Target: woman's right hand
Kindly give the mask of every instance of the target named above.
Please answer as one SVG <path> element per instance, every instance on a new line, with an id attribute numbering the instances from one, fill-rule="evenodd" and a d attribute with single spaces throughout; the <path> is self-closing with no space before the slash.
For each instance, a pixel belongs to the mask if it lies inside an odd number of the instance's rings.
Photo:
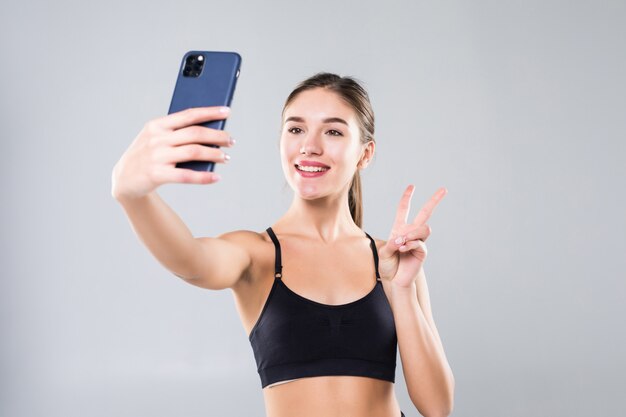
<path id="1" fill-rule="evenodd" d="M 167 183 L 180 183 L 209 184 L 220 180 L 220 175 L 212 172 L 204 172 L 181 168 L 176 168 L 176 163 L 193 160 L 221 163 L 228 161 L 229 157 L 222 149 L 202 145 L 211 144 L 229 148 L 234 142 L 227 132 L 196 125 L 207 121 L 225 119 L 229 114 L 230 108 L 217 106 L 192 108 L 148 121 L 114 167 L 112 174 L 112 196 L 117 199 L 131 199 L 143 197 L 161 185 Z"/>

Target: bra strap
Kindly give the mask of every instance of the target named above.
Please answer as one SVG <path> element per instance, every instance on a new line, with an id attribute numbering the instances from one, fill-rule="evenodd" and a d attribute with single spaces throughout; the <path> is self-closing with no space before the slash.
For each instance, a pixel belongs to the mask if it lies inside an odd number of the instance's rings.
<path id="1" fill-rule="evenodd" d="M 376 277 L 379 282 L 381 279 L 378 268 L 379 262 L 378 253 L 374 239 L 366 232 L 365 233 L 368 238 L 369 238 L 370 242 L 370 246 L 372 250 L 374 258 Z"/>
<path id="2" fill-rule="evenodd" d="M 275 247 L 275 278 L 281 279 L 282 275 L 281 250 L 280 244 L 274 232 L 270 226 L 266 230 L 273 242 Z"/>

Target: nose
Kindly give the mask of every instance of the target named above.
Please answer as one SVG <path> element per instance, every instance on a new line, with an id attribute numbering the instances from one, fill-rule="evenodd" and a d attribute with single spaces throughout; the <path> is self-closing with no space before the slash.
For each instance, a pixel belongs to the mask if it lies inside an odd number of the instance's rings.
<path id="1" fill-rule="evenodd" d="M 300 150 L 300 153 L 304 155 L 310 155 L 314 154 L 317 155 L 321 155 L 322 153 L 321 139 L 319 138 L 317 134 L 312 132 L 313 133 L 308 134 L 303 138 Z"/>

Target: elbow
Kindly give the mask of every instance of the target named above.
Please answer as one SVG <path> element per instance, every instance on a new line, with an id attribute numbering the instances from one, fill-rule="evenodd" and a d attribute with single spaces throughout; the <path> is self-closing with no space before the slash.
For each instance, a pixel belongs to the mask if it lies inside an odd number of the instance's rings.
<path id="1" fill-rule="evenodd" d="M 453 410 L 453 407 L 451 403 L 449 406 L 443 407 L 435 410 L 422 412 L 421 410 L 420 412 L 423 417 L 446 417 L 450 416 Z"/>
<path id="2" fill-rule="evenodd" d="M 446 417 L 450 416 L 453 410 L 453 404 L 449 404 L 444 407 L 440 407 L 436 409 L 425 411 L 419 410 L 421 415 L 424 417 Z"/>
<path id="3" fill-rule="evenodd" d="M 449 412 L 445 412 L 431 413 L 423 414 L 424 417 L 446 417 L 450 416 L 451 412 L 451 411 Z"/>
<path id="4" fill-rule="evenodd" d="M 452 381 L 448 390 L 444 390 L 446 395 L 443 395 L 435 401 L 433 401 L 427 405 L 422 402 L 419 408 L 411 396 L 411 398 L 414 404 L 422 416 L 427 417 L 447 417 L 452 414 L 454 407 L 454 381 Z"/>
<path id="5" fill-rule="evenodd" d="M 454 406 L 453 402 L 450 402 L 446 407 L 439 415 L 442 417 L 447 417 L 452 414 Z"/>
<path id="6" fill-rule="evenodd" d="M 452 414 L 454 407 L 454 388 L 455 384 L 454 379 L 451 375 L 451 379 L 449 387 L 448 394 L 439 409 L 436 413 L 431 415 L 437 417 L 447 417 Z"/>

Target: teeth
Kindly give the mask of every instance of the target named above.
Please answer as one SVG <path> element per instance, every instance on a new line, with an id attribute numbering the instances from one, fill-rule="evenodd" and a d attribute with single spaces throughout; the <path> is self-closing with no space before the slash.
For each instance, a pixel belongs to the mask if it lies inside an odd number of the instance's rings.
<path id="1" fill-rule="evenodd" d="M 297 165 L 297 169 L 307 172 L 319 172 L 328 170 L 328 168 L 319 167 L 313 166 L 303 166 Z"/>

